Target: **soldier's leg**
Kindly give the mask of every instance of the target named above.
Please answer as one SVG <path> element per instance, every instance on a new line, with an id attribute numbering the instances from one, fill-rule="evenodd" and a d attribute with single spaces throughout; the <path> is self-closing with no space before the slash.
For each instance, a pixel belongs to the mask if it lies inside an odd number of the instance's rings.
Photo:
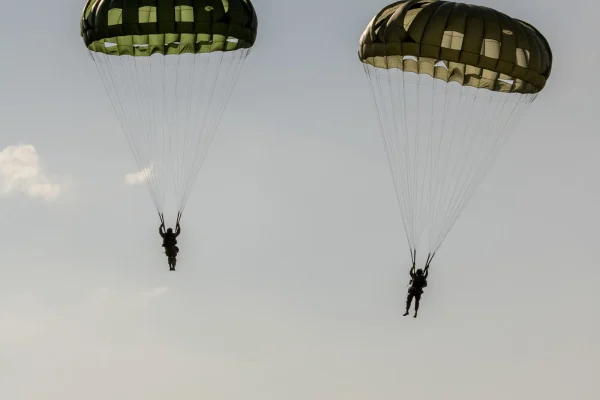
<path id="1" fill-rule="evenodd" d="M 421 294 L 416 294 L 415 297 L 415 312 L 414 317 L 416 318 L 417 316 L 420 302 Z"/>
<path id="2" fill-rule="evenodd" d="M 404 315 L 404 316 L 408 315 L 409 311 L 414 295 L 412 291 L 409 291 L 408 296 L 407 294 L 406 307 L 406 311 Z"/>

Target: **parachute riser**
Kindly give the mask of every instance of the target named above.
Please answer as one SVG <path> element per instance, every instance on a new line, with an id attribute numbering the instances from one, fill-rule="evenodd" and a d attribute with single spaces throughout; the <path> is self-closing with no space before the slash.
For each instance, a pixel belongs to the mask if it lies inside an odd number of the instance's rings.
<path id="1" fill-rule="evenodd" d="M 176 225 L 176 226 L 180 224 L 182 213 L 180 210 L 177 214 Z M 164 214 L 159 212 L 158 214 L 162 225 L 166 225 L 165 224 Z"/>
<path id="2" fill-rule="evenodd" d="M 416 269 L 417 259 L 417 254 L 416 249 L 411 249 L 410 252 L 412 268 L 410 269 Z M 427 272 L 434 257 L 436 253 L 434 252 L 435 253 L 430 253 L 428 254 L 426 259 L 424 268 L 424 272 Z"/>
<path id="3" fill-rule="evenodd" d="M 427 259 L 426 264 L 425 262 L 424 272 L 427 273 L 430 266 L 431 262 L 433 259 L 436 253 L 429 253 Z"/>

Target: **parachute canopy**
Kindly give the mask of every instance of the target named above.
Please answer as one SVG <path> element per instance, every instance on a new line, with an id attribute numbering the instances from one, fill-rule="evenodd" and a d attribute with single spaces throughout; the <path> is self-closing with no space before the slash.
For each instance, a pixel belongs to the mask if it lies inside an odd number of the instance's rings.
<path id="1" fill-rule="evenodd" d="M 547 41 L 535 27 L 490 8 L 446 1 L 426 0 L 398 1 L 386 7 L 375 16 L 364 32 L 360 40 L 359 58 L 363 62 L 378 68 L 396 68 L 409 72 L 424 74 L 449 82 L 453 81 L 467 86 L 505 92 L 536 93 L 543 89 L 550 74 L 552 62 L 552 53 Z"/>
<path id="2" fill-rule="evenodd" d="M 425 265 L 429 264 L 510 135 L 530 105 L 545 86 L 551 71 L 552 53 L 547 41 L 538 30 L 531 25 L 489 8 L 446 1 L 426 0 L 406 0 L 394 3 L 382 9 L 371 21 L 360 38 L 358 54 L 369 80 L 378 115 L 383 140 L 395 186 L 413 263 L 424 232 L 428 238 Z"/>
<path id="3" fill-rule="evenodd" d="M 165 54 L 202 53 L 217 51 L 230 51 L 242 48 L 249 48 L 254 44 L 257 33 L 257 17 L 251 2 L 247 0 L 88 0 L 83 12 L 81 23 L 81 33 L 87 48 L 92 51 L 114 55 L 148 56 L 156 53 Z"/>
<path id="4" fill-rule="evenodd" d="M 255 41 L 257 33 L 257 16 L 250 0 L 88 0 L 81 19 L 81 33 L 84 43 L 98 70 L 119 119 L 144 180 L 148 187 L 155 205 L 162 219 L 165 212 L 179 217 L 185 206 L 243 64 Z"/>

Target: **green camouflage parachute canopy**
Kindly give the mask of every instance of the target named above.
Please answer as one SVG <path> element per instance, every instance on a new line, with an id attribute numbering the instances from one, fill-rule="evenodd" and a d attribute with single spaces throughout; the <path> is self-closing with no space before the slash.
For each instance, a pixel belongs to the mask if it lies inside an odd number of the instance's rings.
<path id="1" fill-rule="evenodd" d="M 256 14 L 250 0 L 88 0 L 81 21 L 81 34 L 87 48 L 91 51 L 115 55 L 148 56 L 157 53 L 162 54 L 207 53 L 217 51 L 230 51 L 242 48 L 250 48 L 255 42 L 258 22 Z"/>
<path id="2" fill-rule="evenodd" d="M 490 8 L 447 1 L 429 0 L 403 0 L 387 6 L 372 19 L 360 39 L 359 57 L 361 61 L 374 67 L 388 69 L 397 68 L 403 71 L 429 75 L 447 82 L 457 82 L 463 85 L 503 92 L 536 93 L 543 89 L 551 72 L 552 56 L 549 44 L 540 32 L 530 24 L 510 17 Z"/>

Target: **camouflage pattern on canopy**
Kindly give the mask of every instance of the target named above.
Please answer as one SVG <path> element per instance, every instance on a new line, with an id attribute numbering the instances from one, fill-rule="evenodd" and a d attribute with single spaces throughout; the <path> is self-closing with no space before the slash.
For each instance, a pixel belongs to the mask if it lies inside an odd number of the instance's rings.
<path id="1" fill-rule="evenodd" d="M 256 38 L 258 22 L 256 13 L 250 0 L 88 0 L 81 19 L 81 34 L 87 48 L 91 51 L 115 55 L 148 56 L 154 54 L 210 53 L 216 51 L 229 51 L 252 47 Z"/>
<path id="2" fill-rule="evenodd" d="M 425 74 L 449 82 L 457 82 L 462 85 L 502 92 L 537 93 L 543 89 L 551 72 L 552 56 L 549 44 L 540 32 L 530 24 L 510 17 L 490 8 L 447 1 L 429 0 L 403 0 L 387 6 L 374 17 L 364 32 L 360 40 L 359 58 L 363 63 L 386 69 L 397 68 L 404 71 Z"/>

